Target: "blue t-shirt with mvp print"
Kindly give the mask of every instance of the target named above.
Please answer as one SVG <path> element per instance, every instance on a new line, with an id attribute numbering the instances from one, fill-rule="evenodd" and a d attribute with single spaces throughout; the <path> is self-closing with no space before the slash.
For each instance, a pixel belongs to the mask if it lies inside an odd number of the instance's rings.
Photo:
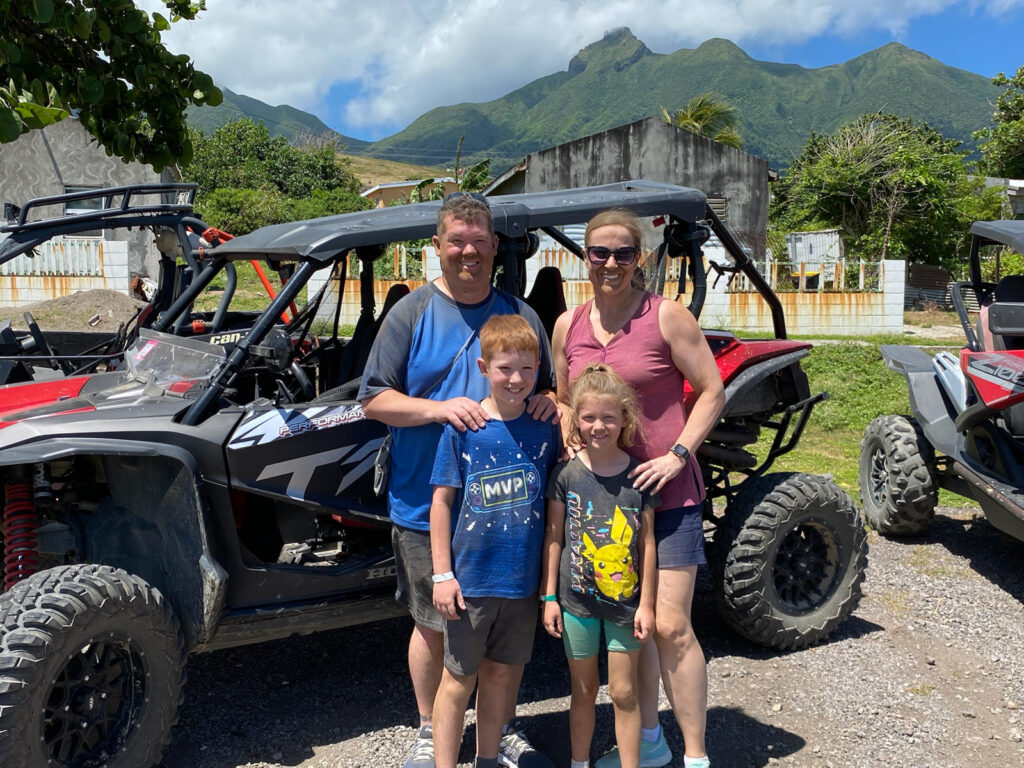
<path id="1" fill-rule="evenodd" d="M 439 444 L 431 478 L 432 486 L 447 486 L 459 489 L 453 511 L 453 568 L 464 596 L 518 598 L 534 595 L 538 591 L 544 528 L 545 491 L 548 474 L 561 452 L 559 427 L 551 422 L 538 422 L 525 413 L 517 419 L 507 422 L 492 420 L 481 430 L 460 432 L 449 426 L 445 428 Z"/>

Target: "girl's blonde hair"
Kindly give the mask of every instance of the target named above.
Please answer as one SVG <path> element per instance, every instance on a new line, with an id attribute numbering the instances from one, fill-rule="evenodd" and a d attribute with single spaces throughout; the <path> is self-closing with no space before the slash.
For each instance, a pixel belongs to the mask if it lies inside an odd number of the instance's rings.
<path id="1" fill-rule="evenodd" d="M 579 429 L 577 416 L 580 405 L 585 398 L 590 397 L 611 398 L 619 406 L 623 419 L 623 427 L 618 439 L 619 447 L 632 446 L 641 427 L 639 402 L 635 390 L 610 367 L 600 363 L 592 363 L 586 367 L 571 384 L 570 405 L 573 411 L 569 437 L 570 442 L 583 443 L 583 438 Z"/>

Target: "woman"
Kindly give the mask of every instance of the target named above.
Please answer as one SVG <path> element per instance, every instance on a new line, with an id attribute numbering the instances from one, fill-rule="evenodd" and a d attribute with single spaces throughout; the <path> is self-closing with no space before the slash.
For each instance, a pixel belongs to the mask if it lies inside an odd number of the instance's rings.
<path id="1" fill-rule="evenodd" d="M 632 474 L 637 488 L 659 492 L 663 503 L 655 512 L 658 571 L 654 643 L 646 642 L 641 653 L 640 693 L 643 728 L 641 768 L 664 766 L 672 759 L 658 723 L 658 685 L 660 676 L 684 739 L 686 768 L 708 767 L 705 744 L 707 681 L 704 655 L 691 626 L 691 607 L 698 564 L 705 563 L 701 511 L 705 491 L 694 453 L 718 419 L 724 400 L 723 386 L 714 358 L 695 319 L 684 306 L 632 286 L 632 279 L 641 258 L 642 233 L 639 221 L 630 212 L 614 209 L 597 214 L 588 224 L 584 242 L 595 299 L 559 317 L 553 332 L 553 354 L 565 429 L 571 420 L 568 404 L 570 384 L 589 362 L 608 363 L 639 392 L 642 409 L 642 434 L 629 452 L 641 461 Z M 698 396 L 688 416 L 683 407 L 683 380 L 688 380 Z M 615 749 L 598 761 L 595 768 L 615 768 L 621 764 Z"/>

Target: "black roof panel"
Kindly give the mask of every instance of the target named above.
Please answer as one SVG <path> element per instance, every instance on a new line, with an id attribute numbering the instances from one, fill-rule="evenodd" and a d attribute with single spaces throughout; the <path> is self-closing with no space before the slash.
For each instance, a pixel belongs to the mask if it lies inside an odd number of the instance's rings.
<path id="1" fill-rule="evenodd" d="M 996 221 L 978 221 L 971 225 L 970 234 L 977 236 L 998 244 L 1007 245 L 1019 253 L 1024 254 L 1024 220 L 998 220 Z"/>
<path id="2" fill-rule="evenodd" d="M 422 203 L 382 208 L 265 227 L 222 244 L 217 249 L 217 255 L 234 260 L 267 256 L 278 259 L 328 262 L 353 248 L 429 237 L 435 233 L 437 212 L 442 202 L 432 201 Z M 637 180 L 594 187 L 488 197 L 496 232 L 506 237 L 519 237 L 536 228 L 584 222 L 600 211 L 614 207 L 626 207 L 639 216 L 670 214 L 681 220 L 692 221 L 705 218 L 706 197 L 698 190 L 644 180 Z"/>

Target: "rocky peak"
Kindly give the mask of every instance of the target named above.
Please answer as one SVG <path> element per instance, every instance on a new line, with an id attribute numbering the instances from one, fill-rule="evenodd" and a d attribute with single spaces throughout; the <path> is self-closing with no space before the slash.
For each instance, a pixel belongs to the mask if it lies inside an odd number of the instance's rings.
<path id="1" fill-rule="evenodd" d="M 611 66 L 618 72 L 652 53 L 645 44 L 633 35 L 629 27 L 621 27 L 607 32 L 602 39 L 583 48 L 569 63 L 568 72 L 576 74 L 581 73 L 589 66 Z"/>

